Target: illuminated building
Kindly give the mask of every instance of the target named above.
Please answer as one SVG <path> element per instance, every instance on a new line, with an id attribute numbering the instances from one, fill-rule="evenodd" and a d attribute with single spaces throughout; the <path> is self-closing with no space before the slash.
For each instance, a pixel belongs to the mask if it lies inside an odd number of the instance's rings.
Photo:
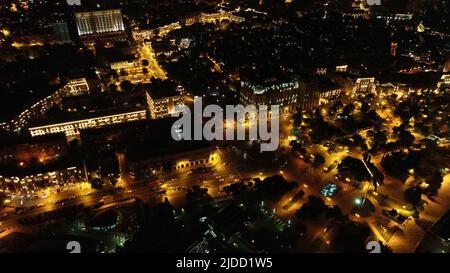
<path id="1" fill-rule="evenodd" d="M 174 170 L 181 170 L 192 169 L 200 167 L 204 167 L 211 166 L 215 164 L 220 161 L 220 158 L 218 154 L 214 152 L 207 152 L 201 151 L 199 152 L 195 152 L 179 157 L 178 158 L 173 166 Z"/>
<path id="2" fill-rule="evenodd" d="M 85 177 L 81 169 L 77 167 L 70 167 L 52 171 L 47 171 L 21 176 L 4 176 L 0 175 L 0 190 L 8 194 L 11 199 L 19 198 L 18 193 L 23 194 L 24 198 L 36 198 L 38 191 L 51 187 L 57 189 L 72 185 L 78 184 L 83 182 Z"/>
<path id="3" fill-rule="evenodd" d="M 63 132 L 68 136 L 74 136 L 79 135 L 80 130 L 84 129 L 93 128 L 100 128 L 108 125 L 129 122 L 146 119 L 146 109 L 137 109 L 129 110 L 121 109 L 121 110 L 108 113 L 102 111 L 98 112 L 90 113 L 90 117 L 81 118 L 77 119 L 73 119 L 69 121 L 58 122 L 29 128 L 31 136 L 38 136 Z"/>
<path id="4" fill-rule="evenodd" d="M 115 61 L 110 63 L 110 68 L 115 70 L 117 71 L 129 69 L 138 67 L 138 64 L 136 60 L 132 59 L 126 59 L 128 60 Z"/>
<path id="5" fill-rule="evenodd" d="M 65 86 L 52 94 L 41 100 L 37 102 L 27 109 L 22 112 L 16 117 L 12 120 L 0 123 L 0 128 L 9 131 L 18 131 L 24 128 L 29 124 L 31 120 L 42 117 L 44 113 L 56 104 L 66 92 Z"/>
<path id="6" fill-rule="evenodd" d="M 444 74 L 438 82 L 437 84 L 437 88 L 450 88 L 450 74 Z"/>
<path id="7" fill-rule="evenodd" d="M 170 170 L 178 170 L 183 172 L 194 169 L 204 167 L 210 167 L 215 165 L 221 161 L 220 155 L 212 148 L 202 148 L 196 149 L 194 148 L 188 152 L 180 153 L 180 152 L 167 155 L 150 158 L 149 159 L 136 161 L 131 159 L 129 163 L 131 170 L 138 169 L 142 169 L 143 167 L 158 170 L 162 169 L 167 166 L 170 166 Z"/>
<path id="8" fill-rule="evenodd" d="M 122 14 L 120 9 L 114 9 L 110 10 L 81 12 L 75 13 L 75 18 L 79 36 L 88 35 L 107 33 L 116 32 L 120 32 L 124 31 L 124 22 L 123 24 Z"/>
<path id="9" fill-rule="evenodd" d="M 397 42 L 391 42 L 391 56 L 395 56 L 393 57 L 397 56 L 397 49 L 398 45 Z"/>
<path id="10" fill-rule="evenodd" d="M 172 112 L 174 112 L 176 105 L 183 105 L 184 101 L 183 88 L 170 81 L 161 81 L 163 82 L 145 85 L 146 93 L 147 104 L 151 119 L 157 119 L 167 117 L 169 117 Z"/>
<path id="11" fill-rule="evenodd" d="M 356 94 L 361 94 L 374 93 L 376 89 L 376 83 L 375 78 L 371 77 L 373 78 L 358 78 L 355 83 L 353 87 L 353 93 Z"/>
<path id="12" fill-rule="evenodd" d="M 164 36 L 171 32 L 172 31 L 177 29 L 181 29 L 181 24 L 178 22 L 176 22 L 174 23 L 160 27 L 157 30 L 159 31 L 157 32 L 159 36 Z"/>
<path id="13" fill-rule="evenodd" d="M 338 85 L 334 83 L 327 78 L 322 78 L 314 80 L 306 85 L 306 92 L 301 92 L 297 102 L 297 107 L 302 110 L 309 109 L 319 106 L 323 104 L 333 103 L 339 100 L 342 92 L 342 88 Z"/>
<path id="14" fill-rule="evenodd" d="M 213 23 L 225 21 L 240 23 L 244 22 L 246 20 L 242 17 L 236 16 L 229 12 L 221 12 L 217 13 L 209 13 L 211 14 L 203 13 L 199 14 L 201 15 L 191 17 L 185 20 L 185 24 L 188 26 L 197 23 L 202 23 L 204 24 L 209 23 Z"/>
<path id="15" fill-rule="evenodd" d="M 71 96 L 75 96 L 88 93 L 89 91 L 89 86 L 85 78 L 81 78 L 79 79 L 73 79 L 68 82 L 65 86 L 59 89 L 52 94 L 37 102 L 30 107 L 19 114 L 18 116 L 11 120 L 0 123 L 0 128 L 9 131 L 18 131 L 28 126 L 32 120 L 42 118 L 45 112 L 46 112 L 52 107 L 60 103 L 62 97 Z"/>
<path id="16" fill-rule="evenodd" d="M 66 92 L 65 96 L 76 96 L 89 94 L 89 86 L 87 81 L 86 78 L 79 78 L 77 79 L 72 79 L 67 83 L 66 88 Z"/>
<path id="17" fill-rule="evenodd" d="M 336 67 L 335 71 L 338 72 L 347 72 L 348 68 L 348 65 L 339 65 L 341 66 L 336 66 Z"/>
<path id="18" fill-rule="evenodd" d="M 229 12 L 221 12 L 217 13 L 202 13 L 198 15 L 192 16 L 185 19 L 181 22 L 176 22 L 160 27 L 155 30 L 141 30 L 137 29 L 133 31 L 133 35 L 134 39 L 138 41 L 142 41 L 147 38 L 147 39 L 151 38 L 156 34 L 162 37 L 174 30 L 182 28 L 182 23 L 187 26 L 194 25 L 192 24 L 199 23 L 205 24 L 208 23 L 212 23 L 214 24 L 218 22 L 227 21 L 237 23 L 241 23 L 245 21 L 245 18 L 234 15 Z"/>
<path id="19" fill-rule="evenodd" d="M 279 105 L 282 113 L 292 112 L 296 108 L 297 100 L 303 90 L 301 83 L 295 79 L 289 79 L 284 81 L 280 81 L 274 78 L 269 78 L 258 83 L 247 81 L 242 81 L 241 83 L 240 100 L 243 105 Z"/>

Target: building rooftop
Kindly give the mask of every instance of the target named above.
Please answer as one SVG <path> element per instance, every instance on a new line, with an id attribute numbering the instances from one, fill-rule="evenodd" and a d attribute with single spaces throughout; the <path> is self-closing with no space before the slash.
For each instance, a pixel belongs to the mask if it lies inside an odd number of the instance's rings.
<path id="1" fill-rule="evenodd" d="M 152 99 L 159 99 L 167 97 L 177 96 L 181 94 L 180 93 L 177 89 L 178 85 L 176 82 L 169 80 L 160 81 L 162 80 L 156 80 L 151 83 L 143 85 L 144 90 L 148 92 Z"/>
<path id="2" fill-rule="evenodd" d="M 174 141 L 171 135 L 171 129 L 172 125 L 178 118 L 169 118 L 150 120 L 145 120 L 107 126 L 102 128 L 94 128 L 81 131 L 81 138 L 83 143 L 95 154 L 107 143 L 110 145 L 111 149 L 121 149 L 121 147 L 126 147 L 127 160 L 132 161 L 139 161 L 154 158 L 186 154 L 192 154 L 194 150 L 208 149 L 213 147 L 212 142 L 202 141 Z"/>
<path id="3" fill-rule="evenodd" d="M 426 73 L 403 74 L 394 74 L 383 76 L 378 79 L 382 83 L 394 82 L 397 83 L 405 84 L 412 87 L 422 87 L 426 88 L 435 87 L 440 79 L 442 75 L 441 73 L 430 72 Z"/>
<path id="4" fill-rule="evenodd" d="M 113 9 L 118 9 L 120 8 L 120 4 L 118 0 L 107 1 L 101 0 L 92 0 L 86 1 L 88 0 L 82 0 L 82 5 L 80 6 L 75 6 L 75 12 L 82 12 L 99 11 Z"/>
<path id="5" fill-rule="evenodd" d="M 273 91 L 283 90 L 292 88 L 295 89 L 300 88 L 301 84 L 298 78 L 292 75 L 283 74 L 271 76 L 266 76 L 263 74 L 255 74 L 250 76 L 245 80 L 241 81 L 241 87 L 246 87 L 253 91 L 253 93 L 258 95 Z"/>
<path id="6" fill-rule="evenodd" d="M 331 80 L 330 78 L 326 77 L 317 77 L 308 82 L 307 85 L 308 89 L 311 89 L 312 91 L 321 92 L 325 92 L 333 90 L 341 88 L 340 87 L 340 86 L 332 81 Z"/>
<path id="7" fill-rule="evenodd" d="M 60 115 L 47 119 L 37 121 L 32 124 L 30 128 L 49 125 L 51 124 L 55 124 L 69 122 L 77 121 L 87 119 L 95 118 L 112 115 L 116 115 L 130 112 L 146 110 L 143 106 L 138 106 L 132 105 L 130 106 L 121 106 L 95 110 L 88 112 L 77 112 L 69 113 L 65 112 L 64 115 Z"/>

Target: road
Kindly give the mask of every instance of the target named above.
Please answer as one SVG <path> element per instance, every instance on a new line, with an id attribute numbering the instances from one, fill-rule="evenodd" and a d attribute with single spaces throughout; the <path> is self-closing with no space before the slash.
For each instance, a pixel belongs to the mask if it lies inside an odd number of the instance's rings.
<path id="1" fill-rule="evenodd" d="M 111 191 L 106 190 L 94 191 L 78 190 L 74 192 L 62 192 L 53 194 L 49 200 L 35 199 L 29 200 L 21 206 L 23 212 L 10 214 L 0 218 L 2 229 L 28 232 L 32 231 L 32 228 L 24 227 L 17 222 L 20 218 L 33 216 L 43 213 L 52 211 L 66 207 L 82 204 L 86 207 L 93 206 L 102 202 L 105 205 L 116 202 L 123 199 L 136 197 L 146 201 L 153 201 L 156 203 L 167 197 L 170 200 L 178 195 L 185 196 L 185 190 L 197 185 L 208 188 L 208 193 L 213 197 L 218 197 L 223 195 L 222 188 L 227 185 L 244 177 L 258 177 L 263 178 L 272 174 L 275 170 L 277 165 L 271 164 L 272 168 L 265 168 L 263 172 L 260 166 L 255 167 L 255 164 L 251 164 L 243 158 L 240 151 L 229 148 L 219 150 L 221 161 L 212 167 L 211 170 L 205 173 L 195 171 L 184 173 L 177 171 L 164 174 L 164 178 L 161 177 L 152 179 L 137 181 L 125 185 L 124 193 L 111 194 Z M 71 199 L 58 203 L 56 202 L 69 198 Z M 162 192 L 166 189 L 166 193 Z"/>

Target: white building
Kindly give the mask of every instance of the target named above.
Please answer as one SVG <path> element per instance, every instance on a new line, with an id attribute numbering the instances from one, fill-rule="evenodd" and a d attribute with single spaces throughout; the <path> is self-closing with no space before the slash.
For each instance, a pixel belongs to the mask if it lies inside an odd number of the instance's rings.
<path id="1" fill-rule="evenodd" d="M 124 31 L 124 25 L 121 10 L 119 9 L 113 9 L 111 10 L 97 11 L 83 12 L 79 12 L 75 13 L 75 18 L 79 36 L 105 33 L 116 32 Z"/>

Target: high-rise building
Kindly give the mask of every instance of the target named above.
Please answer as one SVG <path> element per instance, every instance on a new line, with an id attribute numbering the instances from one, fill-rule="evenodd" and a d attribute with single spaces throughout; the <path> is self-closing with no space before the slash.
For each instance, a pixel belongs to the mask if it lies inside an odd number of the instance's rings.
<path id="1" fill-rule="evenodd" d="M 67 23 L 63 21 L 61 21 L 53 23 L 53 30 L 56 40 L 57 40 L 62 43 L 72 43 L 72 42 L 68 28 Z"/>
<path id="2" fill-rule="evenodd" d="M 110 10 L 95 11 L 79 12 L 75 13 L 75 18 L 79 36 L 108 33 L 116 32 L 120 32 L 124 31 L 124 25 L 121 10 L 119 9 L 112 9 Z"/>
<path id="3" fill-rule="evenodd" d="M 174 112 L 177 105 L 184 105 L 184 101 L 183 88 L 172 81 L 167 80 L 165 81 L 154 81 L 153 83 L 144 85 L 146 92 L 146 96 L 148 108 L 150 115 L 151 119 L 155 119 L 168 117 Z"/>
<path id="4" fill-rule="evenodd" d="M 269 77 L 267 78 L 254 80 L 245 80 L 241 82 L 240 101 L 243 105 L 279 105 L 281 113 L 293 112 L 296 108 L 297 100 L 301 92 L 304 91 L 304 84 L 295 78 L 287 77 L 280 79 L 276 77 Z"/>

